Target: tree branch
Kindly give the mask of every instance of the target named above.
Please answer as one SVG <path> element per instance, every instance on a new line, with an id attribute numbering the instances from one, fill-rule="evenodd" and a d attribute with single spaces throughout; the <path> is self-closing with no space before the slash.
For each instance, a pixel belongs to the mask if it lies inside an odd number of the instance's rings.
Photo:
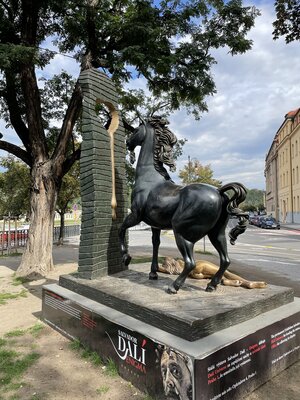
<path id="1" fill-rule="evenodd" d="M 57 142 L 56 147 L 53 153 L 52 158 L 56 165 L 57 165 L 58 169 L 62 168 L 63 164 L 65 160 L 65 156 L 69 140 L 72 134 L 75 123 L 80 113 L 82 104 L 82 95 L 80 86 L 78 82 L 77 82 L 67 109 L 63 123 Z"/>
<path id="2" fill-rule="evenodd" d="M 28 152 L 30 151 L 29 132 L 27 127 L 22 119 L 20 110 L 17 98 L 17 94 L 16 90 L 15 81 L 16 78 L 14 74 L 10 73 L 9 71 L 5 71 L 6 85 L 6 91 L 4 92 L 4 96 L 6 100 L 10 117 L 10 120 L 12 125 L 23 144 Z"/>
<path id="3" fill-rule="evenodd" d="M 123 125 L 125 129 L 126 130 L 132 132 L 136 129 L 128 123 L 123 117 L 122 119 Z"/>
<path id="4" fill-rule="evenodd" d="M 28 127 L 30 134 L 30 140 L 31 150 L 37 161 L 38 160 L 45 160 L 48 156 L 45 134 L 42 121 L 41 102 L 39 90 L 35 73 L 34 64 L 33 60 L 27 61 L 21 64 L 20 70 L 21 72 L 21 84 L 24 97 Z M 38 24 L 38 16 L 40 3 L 32 0 L 25 0 L 22 2 L 21 31 L 21 43 L 26 46 L 31 47 L 36 47 Z"/>
<path id="5" fill-rule="evenodd" d="M 4 150 L 12 154 L 23 161 L 29 166 L 31 167 L 32 165 L 32 160 L 29 154 L 24 150 L 20 148 L 20 147 L 8 142 L 0 140 L 0 149 L 3 150 Z"/>
<path id="6" fill-rule="evenodd" d="M 76 161 L 80 159 L 81 150 L 79 147 L 73 154 L 64 161 L 62 167 L 62 172 L 64 176 L 71 168 L 75 162 Z"/>

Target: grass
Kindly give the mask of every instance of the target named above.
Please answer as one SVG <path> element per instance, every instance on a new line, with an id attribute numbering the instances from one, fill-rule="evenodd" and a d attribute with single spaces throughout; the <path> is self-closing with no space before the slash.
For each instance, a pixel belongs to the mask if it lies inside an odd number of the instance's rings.
<path id="1" fill-rule="evenodd" d="M 16 277 L 14 274 L 12 284 L 14 286 L 24 285 L 23 284 L 30 282 L 30 280 L 24 277 Z"/>
<path id="2" fill-rule="evenodd" d="M 19 337 L 24 335 L 28 333 L 32 335 L 33 337 L 37 337 L 40 332 L 44 329 L 44 325 L 40 323 L 36 323 L 36 324 L 29 328 L 24 330 L 19 329 L 11 331 L 5 334 L 4 337 L 7 338 Z M 1 344 L 1 340 L 0 338 L 0 342 Z"/>
<path id="3" fill-rule="evenodd" d="M 26 330 L 16 329 L 18 330 L 14 330 L 9 332 L 4 335 L 5 337 L 9 338 L 14 337 L 18 337 L 22 336 L 26 334 Z"/>
<path id="4" fill-rule="evenodd" d="M 74 351 L 78 352 L 80 356 L 88 361 L 89 361 L 95 366 L 101 366 L 103 365 L 103 361 L 99 355 L 99 354 L 94 351 L 89 350 L 89 349 L 80 342 L 80 340 L 76 339 L 77 340 L 73 340 L 69 345 L 69 348 Z"/>
<path id="5" fill-rule="evenodd" d="M 32 352 L 24 355 L 19 353 L 14 350 L 6 349 L 4 348 L 0 350 L 0 386 L 7 386 L 12 384 L 16 380 L 29 368 L 38 360 L 39 354 L 35 352 Z"/>
<path id="6" fill-rule="evenodd" d="M 0 305 L 2 305 L 6 304 L 7 300 L 13 299 L 17 299 L 21 297 L 27 297 L 27 290 L 23 289 L 21 292 L 17 293 L 0 293 Z"/>
<path id="7" fill-rule="evenodd" d="M 37 337 L 40 333 L 45 327 L 44 325 L 40 323 L 37 323 L 31 327 L 27 330 L 33 337 Z"/>
<path id="8" fill-rule="evenodd" d="M 18 256 L 22 256 L 22 252 L 15 252 L 11 253 L 5 254 L 0 254 L 0 258 L 13 257 Z M 5 249 L 4 251 L 6 251 Z"/>
<path id="9" fill-rule="evenodd" d="M 6 333 L 4 338 L 0 338 L 0 399 L 2 399 L 2 395 L 6 394 L 6 399 L 11 400 L 21 400 L 17 393 L 22 387 L 26 385 L 21 379 L 25 372 L 38 360 L 40 356 L 37 352 L 32 350 L 31 346 L 24 347 L 24 341 L 21 337 L 26 334 L 34 335 L 42 329 L 43 325 L 38 323 L 28 329 L 23 330 L 19 329 Z M 42 398 L 33 395 L 30 400 L 37 400 Z"/>
<path id="10" fill-rule="evenodd" d="M 105 366 L 104 363 L 102 359 L 98 354 L 98 353 L 89 349 L 80 342 L 81 341 L 77 339 L 72 341 L 69 345 L 70 349 L 77 352 L 81 357 L 90 362 L 95 366 L 102 366 L 102 368 L 105 374 L 111 377 L 115 377 L 119 375 L 116 363 L 110 358 L 109 357 Z"/>
<path id="11" fill-rule="evenodd" d="M 106 393 L 108 392 L 110 388 L 108 386 L 104 385 L 102 386 L 97 389 L 96 388 L 96 393 L 101 395 Z"/>
<path id="12" fill-rule="evenodd" d="M 118 375 L 118 370 L 115 362 L 110 357 L 107 361 L 107 365 L 105 366 L 104 373 L 109 376 L 112 377 L 117 377 Z"/>
<path id="13" fill-rule="evenodd" d="M 81 223 L 81 219 L 65 219 L 65 226 L 68 225 L 80 225 Z M 54 224 L 55 227 L 60 226 L 60 220 L 56 220 L 55 219 Z"/>

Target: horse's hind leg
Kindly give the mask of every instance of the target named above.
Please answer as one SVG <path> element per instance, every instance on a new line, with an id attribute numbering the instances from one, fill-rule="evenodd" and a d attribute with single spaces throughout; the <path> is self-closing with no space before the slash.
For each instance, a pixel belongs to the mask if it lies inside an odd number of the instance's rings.
<path id="1" fill-rule="evenodd" d="M 152 228 L 152 239 L 153 251 L 151 267 L 151 271 L 149 274 L 149 279 L 152 280 L 157 280 L 158 278 L 157 272 L 158 270 L 158 253 L 160 242 L 160 234 L 161 230 L 156 228 Z"/>
<path id="2" fill-rule="evenodd" d="M 125 241 L 125 236 L 127 229 L 138 224 L 141 221 L 135 213 L 131 213 L 125 218 L 119 231 L 119 238 L 121 250 L 122 260 L 125 265 L 128 266 L 131 260 L 131 256 L 128 253 L 128 252 Z"/>
<path id="3" fill-rule="evenodd" d="M 223 275 L 227 269 L 230 264 L 230 261 L 228 257 L 227 244 L 225 233 L 225 228 L 219 231 L 211 232 L 208 235 L 211 242 L 218 252 L 220 259 L 220 267 L 207 286 L 206 291 L 211 292 L 216 289 L 217 285 L 221 282 Z"/>
<path id="4" fill-rule="evenodd" d="M 189 274 L 195 267 L 195 261 L 193 255 L 194 243 L 188 241 L 184 239 L 182 235 L 174 231 L 174 233 L 178 249 L 181 253 L 184 260 L 184 269 L 178 277 L 173 283 L 172 285 L 168 287 L 167 292 L 171 294 L 176 294 L 177 292 L 184 283 L 186 279 Z"/>

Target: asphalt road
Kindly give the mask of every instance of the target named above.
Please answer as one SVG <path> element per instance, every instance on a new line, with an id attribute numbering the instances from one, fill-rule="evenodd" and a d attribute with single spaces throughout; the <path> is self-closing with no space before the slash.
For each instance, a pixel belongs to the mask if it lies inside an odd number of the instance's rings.
<path id="1" fill-rule="evenodd" d="M 253 226 L 249 226 L 246 232 L 240 236 L 234 246 L 230 245 L 228 240 L 228 251 L 231 264 L 229 269 L 241 275 L 246 278 L 254 280 L 262 280 L 272 284 L 283 286 L 292 287 L 297 297 L 300 297 L 300 231 L 284 229 L 276 230 L 266 230 Z M 151 230 L 138 230 L 132 229 L 129 234 L 129 251 L 133 257 L 136 255 L 151 255 L 152 248 L 151 239 Z M 173 234 L 171 231 L 162 233 L 159 255 L 166 256 L 180 257 L 180 253 L 178 252 Z M 218 264 L 218 256 L 216 251 L 206 237 L 204 245 L 204 240 L 199 241 L 195 246 L 195 250 L 205 251 L 212 254 L 195 254 L 195 259 L 207 259 Z M 229 229 L 236 222 L 232 219 L 229 223 Z"/>

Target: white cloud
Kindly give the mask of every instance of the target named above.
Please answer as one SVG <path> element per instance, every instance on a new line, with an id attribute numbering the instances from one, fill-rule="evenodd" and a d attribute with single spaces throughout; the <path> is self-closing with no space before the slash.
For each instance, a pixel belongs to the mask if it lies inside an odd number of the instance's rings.
<path id="1" fill-rule="evenodd" d="M 179 169 L 187 160 L 188 156 L 197 158 L 204 164 L 211 164 L 215 176 L 225 182 L 232 180 L 239 180 L 250 188 L 264 188 L 265 182 L 263 173 L 265 156 L 270 147 L 275 134 L 284 119 L 285 114 L 289 111 L 300 107 L 299 84 L 296 79 L 299 75 L 300 55 L 298 42 L 286 45 L 283 39 L 272 41 L 272 23 L 275 18 L 273 4 L 266 0 L 259 5 L 262 14 L 257 20 L 255 28 L 250 32 L 249 37 L 253 39 L 253 49 L 245 54 L 233 57 L 229 55 L 225 49 L 215 52 L 215 56 L 218 62 L 213 68 L 213 73 L 218 93 L 213 97 L 208 99 L 209 113 L 205 114 L 200 121 L 195 121 L 182 110 L 171 117 L 171 127 L 178 136 L 187 138 L 188 142 L 184 147 L 184 154 L 178 163 Z"/>

